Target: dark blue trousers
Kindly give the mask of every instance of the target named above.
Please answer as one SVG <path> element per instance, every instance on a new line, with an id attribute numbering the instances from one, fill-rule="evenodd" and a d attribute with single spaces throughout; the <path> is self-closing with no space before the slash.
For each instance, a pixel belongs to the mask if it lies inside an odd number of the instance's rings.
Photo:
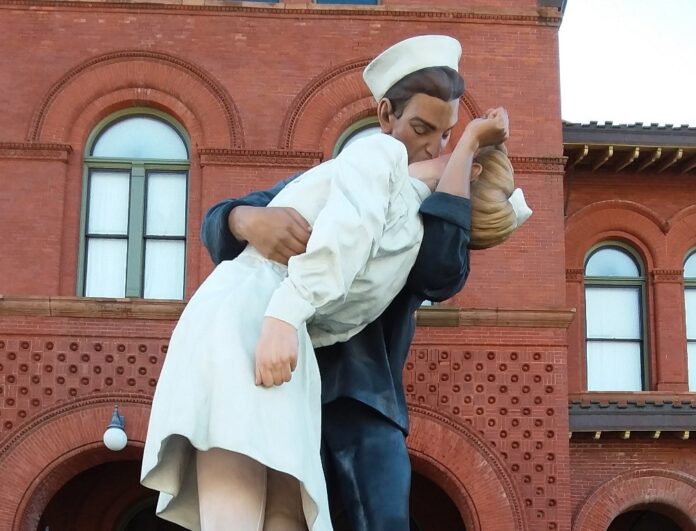
<path id="1" fill-rule="evenodd" d="M 409 531 L 409 496 L 411 477 L 411 468 L 404 434 L 394 423 L 372 408 L 356 400 L 348 398 L 341 398 L 323 406 L 322 431 L 322 458 L 331 500 L 335 531 Z"/>

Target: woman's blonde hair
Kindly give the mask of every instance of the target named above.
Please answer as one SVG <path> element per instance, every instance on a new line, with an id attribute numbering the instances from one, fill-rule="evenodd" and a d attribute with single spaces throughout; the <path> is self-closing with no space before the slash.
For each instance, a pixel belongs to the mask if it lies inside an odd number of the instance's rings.
<path id="1" fill-rule="evenodd" d="M 471 184 L 472 228 L 469 249 L 485 249 L 499 244 L 506 240 L 518 226 L 517 217 L 512 205 L 509 200 L 514 190 L 514 173 L 513 168 L 507 156 L 504 146 L 481 148 L 474 158 L 474 163 L 478 163 L 483 167 L 480 175 Z"/>

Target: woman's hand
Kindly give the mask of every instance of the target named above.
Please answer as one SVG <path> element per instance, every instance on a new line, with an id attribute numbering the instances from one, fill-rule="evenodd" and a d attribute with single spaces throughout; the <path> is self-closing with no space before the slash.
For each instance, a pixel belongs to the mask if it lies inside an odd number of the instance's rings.
<path id="1" fill-rule="evenodd" d="M 476 149 L 487 146 L 502 144 L 509 138 L 509 120 L 507 112 L 504 108 L 499 107 L 494 109 L 490 109 L 485 113 L 485 117 L 472 120 L 467 126 L 464 133 L 459 142 L 466 142 Z"/>
<path id="2" fill-rule="evenodd" d="M 261 334 L 256 349 L 256 385 L 262 385 L 268 387 L 285 383 L 290 381 L 292 372 L 296 368 L 298 357 L 298 332 L 292 325 L 281 320 L 270 317 L 264 317 L 262 325 Z"/>

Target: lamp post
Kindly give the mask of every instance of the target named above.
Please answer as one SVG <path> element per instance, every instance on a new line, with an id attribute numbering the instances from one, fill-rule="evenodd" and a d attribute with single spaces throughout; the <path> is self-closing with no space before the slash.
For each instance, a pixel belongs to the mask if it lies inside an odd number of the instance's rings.
<path id="1" fill-rule="evenodd" d="M 103 442 L 107 448 L 113 451 L 119 451 L 125 448 L 127 444 L 127 435 L 125 431 L 125 420 L 123 416 L 119 414 L 118 405 L 115 405 L 111 421 L 104 433 L 103 438 Z"/>

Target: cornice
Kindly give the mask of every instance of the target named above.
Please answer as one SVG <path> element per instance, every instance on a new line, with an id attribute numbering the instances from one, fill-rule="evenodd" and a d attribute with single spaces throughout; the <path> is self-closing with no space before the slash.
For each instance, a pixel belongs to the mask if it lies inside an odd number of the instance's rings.
<path id="1" fill-rule="evenodd" d="M 271 150 L 224 149 L 207 148 L 199 150 L 200 162 L 201 166 L 212 165 L 253 166 L 276 166 L 306 168 L 319 164 L 323 158 L 323 153 L 318 151 Z"/>
<path id="2" fill-rule="evenodd" d="M 183 309 L 186 302 L 136 299 L 122 299 L 38 296 L 0 296 L 0 316 L 76 317 L 101 318 L 118 318 L 164 320 L 177 320 Z"/>
<path id="3" fill-rule="evenodd" d="M 333 17 L 367 18 L 371 20 L 409 19 L 420 20 L 426 19 L 430 22 L 468 22 L 477 23 L 554 26 L 559 27 L 563 17 L 552 9 L 540 9 L 511 12 L 478 11 L 461 11 L 450 9 L 414 9 L 409 7 L 385 6 L 365 7 L 306 4 L 301 5 L 280 3 L 267 5 L 229 4 L 208 0 L 202 5 L 142 2 L 104 2 L 64 0 L 0 0 L 0 9 L 6 6 L 11 8 L 26 7 L 32 9 L 40 8 L 87 9 L 126 11 L 146 11 L 155 12 L 178 11 L 192 13 L 229 13 L 233 15 L 272 17 L 328 18 Z"/>
<path id="4" fill-rule="evenodd" d="M 495 327 L 521 327 L 544 328 L 567 328 L 573 320 L 575 313 L 575 309 L 563 310 L 509 309 L 462 309 L 454 307 L 441 307 L 435 306 L 422 308 L 416 311 L 417 326 L 451 327 L 472 326 Z"/>
<path id="5" fill-rule="evenodd" d="M 41 160 L 54 160 L 63 162 L 67 162 L 69 154 L 72 150 L 71 146 L 66 144 L 44 143 L 25 142 L 21 143 L 5 142 L 0 142 L 0 159 L 18 159 Z"/>
<path id="6" fill-rule="evenodd" d="M 0 296 L 0 316 L 72 317 L 145 319 L 158 320 L 177 320 L 185 305 L 185 301 L 169 301 L 137 299 L 120 299 L 44 296 Z M 575 310 L 498 309 L 462 309 L 454 307 L 435 307 L 423 307 L 416 312 L 418 326 L 447 327 L 468 326 L 566 328 L 571 322 L 575 314 Z"/>

